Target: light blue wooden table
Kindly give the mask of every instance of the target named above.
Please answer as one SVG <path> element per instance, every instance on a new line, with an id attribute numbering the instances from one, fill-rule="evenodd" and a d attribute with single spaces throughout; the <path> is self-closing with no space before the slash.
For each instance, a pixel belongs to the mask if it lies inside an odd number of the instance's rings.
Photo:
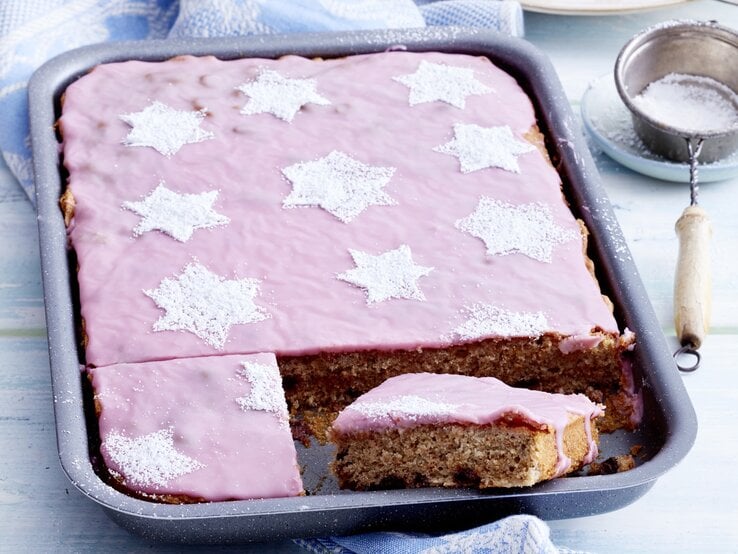
<path id="1" fill-rule="evenodd" d="M 57 458 L 46 340 L 35 214 L 5 166 L 0 165 L 0 552 L 181 552 L 182 547 L 156 545 L 130 535 L 107 519 L 101 510 L 74 489 L 63 474 Z M 738 176 L 728 181 L 703 185 L 700 199 L 713 221 L 712 261 L 714 303 L 713 328 L 703 348 L 703 365 L 697 372 L 683 377 L 698 416 L 700 427 L 695 446 L 683 462 L 660 479 L 644 497 L 620 511 L 591 517 L 550 522 L 553 539 L 559 546 L 595 552 L 738 552 L 738 431 Z M 630 36 L 646 26 L 672 18 L 713 19 L 738 30 L 738 7 L 713 1 L 695 1 L 670 9 L 625 16 L 578 17 L 526 14 L 527 38 L 551 57 L 575 111 L 588 82 L 612 69 L 617 52 Z M 663 328 L 674 344 L 671 301 L 677 242 L 672 226 L 689 200 L 688 186 L 657 181 L 624 169 L 601 154 L 594 155 L 635 260 Z M 291 542 L 238 548 L 191 548 L 186 551 L 300 552 Z"/>

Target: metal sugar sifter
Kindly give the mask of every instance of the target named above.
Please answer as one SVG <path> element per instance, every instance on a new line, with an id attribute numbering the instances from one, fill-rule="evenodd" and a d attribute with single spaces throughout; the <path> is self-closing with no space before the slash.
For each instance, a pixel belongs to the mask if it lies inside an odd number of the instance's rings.
<path id="1" fill-rule="evenodd" d="M 620 52 L 615 65 L 615 82 L 621 98 L 631 112 L 635 131 L 649 149 L 668 159 L 689 163 L 690 181 L 690 204 L 676 222 L 679 247 L 674 290 L 674 318 L 677 337 L 681 346 L 674 354 L 679 370 L 694 371 L 700 364 L 699 349 L 708 331 L 711 311 L 711 282 L 709 245 L 712 229 L 707 213 L 698 205 L 698 163 L 710 163 L 723 158 L 738 149 L 738 33 L 712 22 L 671 21 L 645 30 L 631 39 Z M 680 358 L 684 354 L 695 356 L 692 365 L 680 365 Z M 649 85 L 654 85 L 662 96 L 649 96 Z M 684 103 L 683 91 L 689 92 L 691 103 Z"/>

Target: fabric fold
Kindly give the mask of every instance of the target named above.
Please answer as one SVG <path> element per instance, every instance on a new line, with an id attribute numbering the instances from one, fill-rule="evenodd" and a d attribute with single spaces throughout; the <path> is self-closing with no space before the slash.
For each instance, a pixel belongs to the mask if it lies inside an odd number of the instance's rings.
<path id="1" fill-rule="evenodd" d="M 457 553 L 472 554 L 576 554 L 569 550 L 559 550 L 550 539 L 550 529 L 543 521 L 532 515 L 515 515 L 470 530 L 437 536 L 433 536 L 411 533 L 379 532 L 343 537 L 334 537 L 315 539 L 301 539 L 294 542 L 308 551 L 318 554 L 453 554 Z"/>

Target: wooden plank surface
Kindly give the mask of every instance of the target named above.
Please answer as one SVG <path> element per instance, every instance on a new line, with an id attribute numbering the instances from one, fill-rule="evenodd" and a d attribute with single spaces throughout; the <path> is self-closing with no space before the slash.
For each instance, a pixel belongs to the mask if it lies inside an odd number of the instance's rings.
<path id="1" fill-rule="evenodd" d="M 682 376 L 698 417 L 699 429 L 695 445 L 684 461 L 661 478 L 644 497 L 619 511 L 587 518 L 549 522 L 555 544 L 598 553 L 647 552 L 738 552 L 738 477 L 729 467 L 738 450 L 733 420 L 738 414 L 738 262 L 735 257 L 738 240 L 738 178 L 701 186 L 700 202 L 712 219 L 714 231 L 711 247 L 713 284 L 712 330 L 703 348 L 703 363 L 698 372 Z M 673 277 L 678 247 L 673 225 L 689 202 L 689 185 L 665 182 L 645 177 L 623 167 L 599 152 L 594 156 L 621 227 L 663 329 L 676 349 L 672 316 Z M 611 71 L 618 53 L 629 37 L 646 27 L 670 19 L 714 19 L 731 28 L 738 29 L 738 8 L 715 2 L 694 2 L 671 9 L 616 17 L 562 17 L 526 13 L 527 38 L 551 57 L 574 109 L 579 110 L 579 100 L 592 80 Z"/>
<path id="2" fill-rule="evenodd" d="M 0 401 L 0 552 L 141 552 L 145 551 L 182 552 L 182 547 L 158 546 L 128 534 L 108 519 L 101 510 L 72 487 L 59 466 L 56 449 L 45 330 L 35 214 L 6 169 L 0 165 Z M 554 542 L 569 548 L 599 552 L 738 552 L 738 473 L 731 468 L 738 452 L 734 420 L 738 417 L 738 265 L 735 247 L 738 243 L 738 177 L 724 182 L 707 184 L 702 187 L 701 203 L 711 216 L 715 230 L 712 245 L 714 288 L 713 329 L 703 348 L 703 367 L 683 378 L 698 414 L 700 427 L 695 447 L 681 464 L 660 479 L 645 496 L 623 510 L 592 517 L 550 522 Z M 671 297 L 677 246 L 673 225 L 689 199 L 687 187 L 646 178 L 621 167 L 603 155 L 595 157 L 629 245 L 665 333 L 673 337 Z M 527 37 L 551 56 L 575 110 L 588 81 L 611 70 L 617 52 L 630 36 L 645 26 L 671 18 L 713 18 L 738 30 L 738 9 L 710 0 L 644 14 L 613 17 L 566 17 L 526 14 Z M 190 548 L 186 551 L 286 552 L 300 550 L 285 542 L 244 548 Z"/>

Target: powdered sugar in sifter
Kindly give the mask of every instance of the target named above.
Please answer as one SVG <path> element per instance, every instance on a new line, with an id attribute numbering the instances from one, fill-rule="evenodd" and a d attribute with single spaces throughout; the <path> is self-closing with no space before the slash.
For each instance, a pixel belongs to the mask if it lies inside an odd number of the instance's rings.
<path id="1" fill-rule="evenodd" d="M 631 39 L 620 52 L 615 65 L 615 82 L 621 98 L 632 114 L 634 129 L 649 149 L 668 159 L 689 163 L 690 181 L 690 204 L 675 224 L 680 246 L 674 286 L 674 314 L 677 337 L 681 345 L 675 354 L 680 371 L 693 371 L 699 366 L 700 356 L 698 351 L 708 331 L 711 307 L 711 283 L 709 245 L 712 229 L 707 213 L 698 205 L 698 164 L 720 160 L 738 149 L 738 34 L 714 22 L 670 21 L 643 31 Z M 690 365 L 681 365 L 679 358 L 682 354 L 693 354 L 695 362 Z"/>

